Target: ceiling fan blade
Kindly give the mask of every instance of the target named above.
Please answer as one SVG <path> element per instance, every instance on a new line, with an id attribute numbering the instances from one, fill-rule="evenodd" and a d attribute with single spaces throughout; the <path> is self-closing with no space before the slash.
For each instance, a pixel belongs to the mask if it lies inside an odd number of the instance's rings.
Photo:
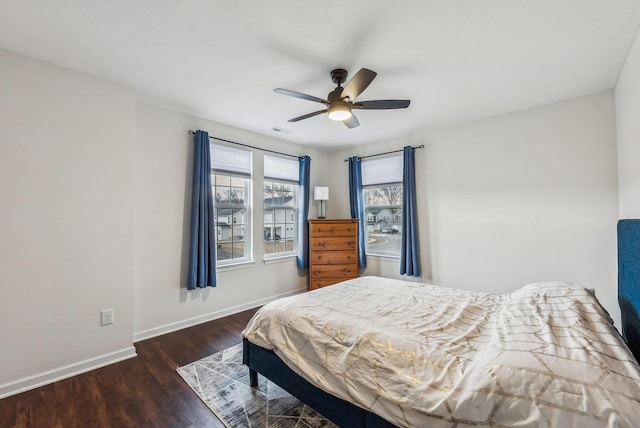
<path id="1" fill-rule="evenodd" d="M 380 109 L 401 109 L 406 108 L 410 105 L 410 100 L 373 100 L 371 101 L 364 101 L 353 103 L 352 108 L 357 109 L 379 110 Z"/>
<path id="2" fill-rule="evenodd" d="M 364 68 L 362 68 L 355 74 L 345 87 L 342 93 L 341 97 L 343 98 L 347 97 L 352 101 L 364 91 L 376 77 L 377 73 L 371 70 Z"/>
<path id="3" fill-rule="evenodd" d="M 288 122 L 295 122 L 309 118 L 320 114 L 325 113 L 329 110 L 325 109 L 317 111 L 307 114 L 288 120 Z"/>
<path id="4" fill-rule="evenodd" d="M 351 129 L 359 126 L 360 125 L 359 121 L 356 116 L 352 114 L 350 118 L 343 121 L 343 122 L 347 127 Z"/>
<path id="5" fill-rule="evenodd" d="M 279 88 L 275 89 L 274 88 L 274 92 L 281 94 L 290 96 L 306 100 L 317 102 L 328 105 L 329 103 L 328 101 L 320 98 L 290 90 Z"/>

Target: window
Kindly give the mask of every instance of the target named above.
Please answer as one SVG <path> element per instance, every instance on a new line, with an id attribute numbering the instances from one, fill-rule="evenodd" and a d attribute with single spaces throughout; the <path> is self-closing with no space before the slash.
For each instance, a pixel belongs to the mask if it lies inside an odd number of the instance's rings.
<path id="1" fill-rule="evenodd" d="M 214 201 L 214 223 L 216 228 L 217 256 L 218 265 L 222 266 L 251 260 L 251 211 L 250 207 L 251 195 L 251 151 L 243 150 L 211 143 L 212 182 Z"/>
<path id="2" fill-rule="evenodd" d="M 271 258 L 297 254 L 298 192 L 299 163 L 297 160 L 280 157 L 265 155 L 264 160 L 264 245 L 264 254 L 266 259 Z"/>
<path id="3" fill-rule="evenodd" d="M 402 178 L 403 162 L 402 155 L 362 161 L 362 175 L 364 206 L 366 222 L 365 232 L 366 236 L 366 254 L 381 255 L 399 257 L 401 248 L 402 218 L 402 199 L 403 193 Z"/>

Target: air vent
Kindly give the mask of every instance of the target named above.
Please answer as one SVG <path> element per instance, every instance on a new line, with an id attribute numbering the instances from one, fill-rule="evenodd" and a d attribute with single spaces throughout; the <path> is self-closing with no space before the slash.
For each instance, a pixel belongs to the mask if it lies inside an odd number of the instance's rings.
<path id="1" fill-rule="evenodd" d="M 275 127 L 271 130 L 278 132 L 287 134 L 292 132 L 290 130 L 278 127 Z"/>

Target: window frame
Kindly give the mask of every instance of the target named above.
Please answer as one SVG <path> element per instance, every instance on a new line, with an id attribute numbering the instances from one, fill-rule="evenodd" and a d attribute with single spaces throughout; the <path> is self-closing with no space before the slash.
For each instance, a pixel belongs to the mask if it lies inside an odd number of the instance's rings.
<path id="1" fill-rule="evenodd" d="M 214 196 L 213 200 L 214 220 L 214 226 L 216 230 L 216 258 L 217 266 L 221 267 L 249 262 L 252 262 L 252 256 L 251 239 L 252 235 L 251 228 L 252 219 L 251 198 L 251 178 L 240 176 L 240 177 L 229 174 L 216 173 L 212 171 L 212 189 Z M 243 184 L 244 198 L 242 203 L 226 202 L 221 202 L 216 199 L 216 187 L 222 187 L 216 184 L 216 176 L 221 177 L 230 177 L 231 180 L 235 179 L 239 179 L 243 180 Z M 218 254 L 221 247 L 221 239 L 222 231 L 219 210 L 230 210 L 230 213 L 223 217 L 228 217 L 231 221 L 225 224 L 231 228 L 231 258 L 221 259 Z M 235 252 L 234 248 L 236 242 L 243 242 L 244 248 L 242 257 L 234 257 Z M 240 226 L 244 226 L 244 233 L 241 239 L 235 240 L 236 235 L 235 230 Z M 244 211 L 244 223 L 237 224 L 236 213 L 239 211 Z M 227 243 L 227 238 L 222 242 Z M 240 187 L 238 186 L 229 186 L 232 187 Z"/>
<path id="2" fill-rule="evenodd" d="M 253 262 L 253 200 L 252 151 L 241 149 L 221 144 L 210 142 L 212 156 L 210 173 L 212 187 L 214 224 L 216 241 L 216 266 L 217 270 Z M 229 190 L 227 195 L 231 196 L 234 189 L 242 188 L 243 198 L 241 203 L 227 200 L 219 200 L 217 191 L 226 186 Z M 223 230 L 221 226 L 221 217 L 227 217 L 226 225 L 229 226 L 231 240 L 221 238 Z M 220 259 L 220 246 L 228 243 L 231 245 L 230 252 L 231 258 Z M 235 244 L 243 242 L 243 255 L 235 258 Z M 244 223 L 237 223 L 236 213 L 244 211 Z M 244 230 L 241 239 L 233 239 L 239 235 L 235 233 L 241 226 Z M 224 216 L 220 216 L 220 210 L 229 210 Z M 216 157 L 212 155 L 217 151 L 222 156 Z M 228 180 L 228 184 L 219 182 L 222 180 Z M 242 180 L 242 186 L 238 185 L 238 180 Z"/>
<path id="3" fill-rule="evenodd" d="M 298 255 L 299 212 L 301 199 L 299 181 L 299 159 L 293 160 L 289 157 L 270 154 L 264 154 L 263 159 L 264 169 L 262 190 L 263 194 L 263 261 L 294 257 Z M 279 204 L 273 203 L 276 198 L 276 191 L 272 191 L 271 198 L 267 198 L 267 188 L 269 184 L 273 185 L 290 186 L 291 199 L 287 201 L 282 200 Z M 268 245 L 273 244 L 272 249 L 276 248 L 275 242 L 283 242 L 283 250 L 269 252 Z M 284 222 L 277 222 L 278 209 L 284 211 Z M 279 240 L 275 239 L 278 224 L 285 228 L 279 235 Z M 291 236 L 292 248 L 287 250 L 288 234 Z M 270 210 L 271 222 L 266 221 Z M 290 213 L 292 217 L 291 222 L 286 221 Z M 292 201 L 292 205 L 287 205 L 288 201 Z M 267 199 L 271 199 L 271 203 L 267 203 Z M 290 224 L 291 230 L 287 230 Z M 288 197 L 284 194 L 283 198 Z"/>
<path id="4" fill-rule="evenodd" d="M 299 202 L 299 184 L 288 181 L 264 178 L 263 185 L 263 196 L 265 196 L 267 183 L 286 185 L 292 186 L 292 195 L 293 205 L 279 204 L 269 204 L 263 203 L 263 254 L 264 260 L 269 260 L 294 256 L 298 255 L 298 224 Z M 278 239 L 267 239 L 267 226 L 274 225 L 283 224 L 285 228 L 285 233 L 284 238 L 281 233 Z M 282 240 L 286 251 L 278 251 L 267 253 L 267 247 L 268 243 Z M 287 229 L 287 225 L 291 225 L 292 243 L 292 250 L 286 250 L 286 245 L 287 238 L 286 233 Z M 276 221 L 276 210 L 283 210 L 285 213 L 285 219 L 284 223 Z M 273 210 L 272 217 L 274 221 L 267 223 L 267 210 Z M 286 218 L 290 211 L 293 216 L 292 222 L 287 222 Z M 276 234 L 275 227 L 271 227 L 274 234 Z M 266 201 L 265 197 L 262 202 Z"/>
<path id="5" fill-rule="evenodd" d="M 396 259 L 400 259 L 401 255 L 402 219 L 402 208 L 403 189 L 402 174 L 403 164 L 401 155 L 395 155 L 377 159 L 370 161 L 363 161 L 362 166 L 363 170 L 368 167 L 370 168 L 378 164 L 383 165 L 384 173 L 375 174 L 370 170 L 362 173 L 368 178 L 367 183 L 363 183 L 362 190 L 364 217 L 366 223 L 364 229 L 365 237 L 365 252 L 367 256 L 371 256 Z M 374 228 L 381 222 L 385 222 L 384 229 L 394 229 L 398 232 L 393 231 L 385 233 L 381 230 L 375 235 L 390 237 L 397 239 L 400 246 L 396 251 L 382 251 L 370 248 L 370 233 L 374 232 Z M 378 204 L 373 205 L 368 202 L 371 198 L 368 198 L 367 192 L 373 190 L 386 188 L 389 187 L 399 187 L 396 192 L 399 192 L 398 203 Z M 393 171 L 393 174 L 389 174 L 389 163 L 395 162 L 400 171 Z M 389 210 L 390 213 L 381 215 L 381 210 Z M 377 211 L 375 214 L 369 211 L 372 206 Z M 388 177 L 394 177 L 391 181 Z M 368 162 L 372 162 L 367 166 Z"/>

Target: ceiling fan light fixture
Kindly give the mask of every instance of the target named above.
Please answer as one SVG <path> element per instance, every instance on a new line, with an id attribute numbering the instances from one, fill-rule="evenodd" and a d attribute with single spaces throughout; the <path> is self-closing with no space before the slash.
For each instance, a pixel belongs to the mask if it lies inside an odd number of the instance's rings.
<path id="1" fill-rule="evenodd" d="M 335 69 L 331 71 L 331 80 L 338 86 L 328 94 L 326 99 L 320 98 L 302 93 L 281 88 L 273 89 L 276 93 L 322 104 L 326 108 L 290 119 L 286 122 L 296 122 L 322 114 L 328 113 L 328 117 L 332 120 L 341 122 L 350 129 L 360 126 L 359 120 L 352 112 L 353 108 L 361 110 L 382 110 L 403 109 L 409 106 L 411 100 L 398 100 L 394 99 L 361 101 L 355 102 L 356 98 L 371 84 L 378 73 L 362 67 L 343 88 L 342 83 L 346 82 L 347 71 L 343 69 Z"/>
<path id="2" fill-rule="evenodd" d="M 335 121 L 343 121 L 349 119 L 352 115 L 350 106 L 346 103 L 342 102 L 334 102 L 328 109 L 328 117 Z"/>

